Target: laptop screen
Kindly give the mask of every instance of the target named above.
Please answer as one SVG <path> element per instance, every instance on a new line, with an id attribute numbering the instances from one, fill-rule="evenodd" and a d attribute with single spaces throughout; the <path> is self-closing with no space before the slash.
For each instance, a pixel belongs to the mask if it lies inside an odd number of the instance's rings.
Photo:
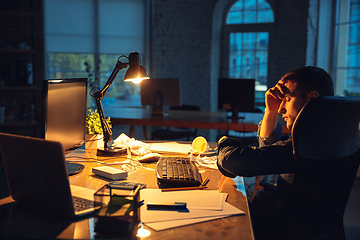
<path id="1" fill-rule="evenodd" d="M 81 146 L 84 142 L 85 138 L 85 130 L 87 95 L 87 78 L 73 78 L 71 79 L 52 79 L 43 81 L 43 125 L 42 129 L 43 131 L 42 136 L 47 140 L 57 141 L 62 143 L 65 151 Z"/>

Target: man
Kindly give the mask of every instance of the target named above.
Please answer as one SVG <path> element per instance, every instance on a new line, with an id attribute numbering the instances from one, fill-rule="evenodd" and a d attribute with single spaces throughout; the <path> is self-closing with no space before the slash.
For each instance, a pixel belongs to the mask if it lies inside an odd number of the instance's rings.
<path id="1" fill-rule="evenodd" d="M 259 147 L 242 147 L 239 141 L 236 139 L 224 137 L 219 140 L 218 147 L 218 168 L 225 176 L 233 178 L 238 175 L 248 177 L 260 175 L 265 175 L 280 174 L 277 181 L 277 187 L 260 194 L 249 206 L 250 208 L 255 237 L 258 239 L 277 239 L 277 235 L 283 224 L 281 221 L 283 217 L 284 204 L 292 183 L 296 165 L 292 147 L 292 139 L 281 140 L 282 135 L 281 126 L 278 122 L 278 114 L 282 114 L 284 120 L 288 129 L 291 129 L 294 122 L 298 114 L 304 105 L 309 101 L 320 96 L 334 96 L 333 82 L 329 74 L 323 69 L 316 67 L 309 66 L 295 69 L 284 75 L 275 86 L 269 89 L 265 95 L 265 110 L 263 118 L 259 124 L 258 133 L 258 137 Z"/>

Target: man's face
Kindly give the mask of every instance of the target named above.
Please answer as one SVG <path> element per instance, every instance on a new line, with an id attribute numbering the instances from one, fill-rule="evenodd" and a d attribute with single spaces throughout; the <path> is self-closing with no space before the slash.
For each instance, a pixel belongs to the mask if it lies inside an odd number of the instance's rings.
<path id="1" fill-rule="evenodd" d="M 281 103 L 278 110 L 278 113 L 282 114 L 282 116 L 285 122 L 288 129 L 292 129 L 291 128 L 299 112 L 302 108 L 310 99 L 309 94 L 308 94 L 304 97 L 302 97 L 300 93 L 296 88 L 296 83 L 292 82 L 293 81 L 288 81 L 284 84 L 283 82 L 279 81 L 279 84 L 283 84 L 285 90 L 284 93 L 285 93 L 283 98 L 281 99 Z"/>

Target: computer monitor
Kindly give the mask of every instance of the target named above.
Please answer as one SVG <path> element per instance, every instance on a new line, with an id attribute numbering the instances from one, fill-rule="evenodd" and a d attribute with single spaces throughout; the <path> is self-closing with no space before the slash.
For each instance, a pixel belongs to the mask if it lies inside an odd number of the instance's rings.
<path id="1" fill-rule="evenodd" d="M 43 121 L 42 134 L 44 139 L 61 142 L 65 151 L 73 149 L 80 146 L 84 143 L 85 139 L 86 106 L 87 102 L 87 78 L 72 78 L 70 79 L 52 79 L 43 81 Z"/>
<path id="2" fill-rule="evenodd" d="M 150 78 L 152 79 L 142 81 L 140 85 L 141 103 L 143 106 L 148 105 L 152 106 L 152 115 L 163 115 L 163 106 L 181 106 L 180 89 L 180 80 L 176 78 Z"/>
<path id="3" fill-rule="evenodd" d="M 240 79 L 220 78 L 218 82 L 218 109 L 225 109 L 232 112 L 232 118 L 238 118 L 238 112 L 254 112 L 255 108 L 255 79 Z"/>

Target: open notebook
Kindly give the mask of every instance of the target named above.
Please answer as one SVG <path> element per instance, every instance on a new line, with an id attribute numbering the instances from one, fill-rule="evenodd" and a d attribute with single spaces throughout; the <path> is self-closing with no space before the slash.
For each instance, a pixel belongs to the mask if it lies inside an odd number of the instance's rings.
<path id="1" fill-rule="evenodd" d="M 44 211 L 51 212 L 68 217 L 72 217 L 79 216 L 93 212 L 94 210 L 93 202 L 95 190 L 85 188 L 77 186 L 70 185 L 66 165 L 64 150 L 62 144 L 58 142 L 35 138 L 0 133 L 0 148 L 2 152 L 10 193 L 13 199 Z M 77 204 L 73 200 L 79 200 L 86 203 L 87 209 L 74 210 Z"/>

